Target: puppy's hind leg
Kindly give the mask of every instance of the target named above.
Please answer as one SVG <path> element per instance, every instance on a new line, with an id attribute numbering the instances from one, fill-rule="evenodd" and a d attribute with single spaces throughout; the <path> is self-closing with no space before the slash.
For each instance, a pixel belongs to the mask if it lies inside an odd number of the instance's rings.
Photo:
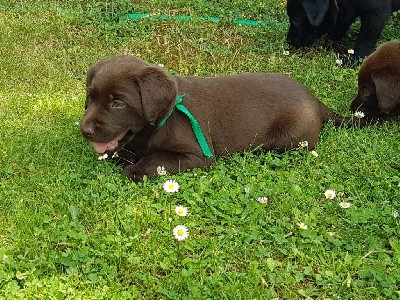
<path id="1" fill-rule="evenodd" d="M 307 109 L 301 112 L 297 111 L 287 112 L 276 117 L 269 128 L 266 136 L 267 142 L 264 148 L 268 150 L 273 150 L 284 151 L 298 147 L 300 142 L 304 142 L 307 141 L 309 149 L 313 149 L 316 145 L 318 141 L 322 123 L 318 114 L 310 112 L 307 113 Z"/>

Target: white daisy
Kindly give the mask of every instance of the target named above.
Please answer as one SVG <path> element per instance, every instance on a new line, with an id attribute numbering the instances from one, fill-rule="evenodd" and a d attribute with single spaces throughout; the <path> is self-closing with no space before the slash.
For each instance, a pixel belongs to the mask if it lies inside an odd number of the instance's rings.
<path id="1" fill-rule="evenodd" d="M 346 209 L 351 207 L 351 203 L 347 202 L 340 202 L 339 205 L 340 207 Z"/>
<path id="2" fill-rule="evenodd" d="M 259 203 L 263 204 L 267 204 L 269 199 L 267 198 L 269 197 L 264 196 L 263 197 L 259 197 L 257 200 Z"/>
<path id="3" fill-rule="evenodd" d="M 175 211 L 178 216 L 182 216 L 183 217 L 188 215 L 188 213 L 187 208 L 186 208 L 183 206 L 176 206 Z"/>
<path id="4" fill-rule="evenodd" d="M 108 158 L 108 154 L 107 153 L 100 155 L 98 158 L 98 160 L 104 160 Z"/>
<path id="5" fill-rule="evenodd" d="M 361 111 L 356 111 L 354 114 L 355 117 L 360 118 L 362 118 L 366 115 Z"/>
<path id="6" fill-rule="evenodd" d="M 289 51 L 285 50 L 283 51 L 283 55 L 288 56 L 289 55 Z"/>
<path id="7" fill-rule="evenodd" d="M 301 148 L 307 148 L 308 146 L 308 141 L 302 141 L 297 145 Z"/>
<path id="8" fill-rule="evenodd" d="M 300 229 L 307 230 L 308 228 L 308 227 L 305 223 L 302 222 L 297 224 L 298 225 Z"/>
<path id="9" fill-rule="evenodd" d="M 314 150 L 312 150 L 311 153 L 314 157 L 318 157 L 320 155 Z"/>
<path id="10" fill-rule="evenodd" d="M 173 230 L 173 234 L 176 240 L 181 241 L 182 241 L 188 238 L 189 234 L 188 229 L 183 225 L 177 225 Z"/>
<path id="11" fill-rule="evenodd" d="M 165 176 L 167 173 L 164 166 L 158 166 L 157 169 L 157 174 L 160 176 Z"/>
<path id="12" fill-rule="evenodd" d="M 152 228 L 148 228 L 143 234 L 145 236 L 149 236 L 152 232 Z"/>
<path id="13" fill-rule="evenodd" d="M 348 54 L 354 54 L 354 50 L 352 49 L 350 49 L 346 52 L 348 52 Z"/>
<path id="14" fill-rule="evenodd" d="M 326 190 L 324 194 L 326 198 L 326 199 L 333 200 L 336 196 L 336 192 L 333 190 Z"/>
<path id="15" fill-rule="evenodd" d="M 180 191 L 179 190 L 179 185 L 176 181 L 172 180 L 167 180 L 163 185 L 164 190 L 168 193 L 172 193 Z"/>

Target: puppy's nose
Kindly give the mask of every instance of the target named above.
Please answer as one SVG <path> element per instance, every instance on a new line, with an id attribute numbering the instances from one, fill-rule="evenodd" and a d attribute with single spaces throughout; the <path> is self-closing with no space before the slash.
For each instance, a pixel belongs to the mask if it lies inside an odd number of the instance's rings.
<path id="1" fill-rule="evenodd" d="M 94 135 L 95 131 L 95 126 L 92 124 L 86 124 L 82 123 L 81 126 L 81 132 L 84 137 L 89 139 Z"/>

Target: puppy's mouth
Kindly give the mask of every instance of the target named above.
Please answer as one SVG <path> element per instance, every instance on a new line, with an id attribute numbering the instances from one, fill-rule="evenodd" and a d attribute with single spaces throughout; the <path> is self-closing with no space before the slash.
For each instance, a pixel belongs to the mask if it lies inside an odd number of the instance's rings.
<path id="1" fill-rule="evenodd" d="M 122 133 L 119 135 L 114 139 L 108 142 L 101 143 L 99 142 L 92 142 L 92 145 L 95 151 L 100 154 L 107 153 L 112 153 L 117 151 L 121 149 L 133 138 L 133 134 L 130 130 L 126 132 Z"/>

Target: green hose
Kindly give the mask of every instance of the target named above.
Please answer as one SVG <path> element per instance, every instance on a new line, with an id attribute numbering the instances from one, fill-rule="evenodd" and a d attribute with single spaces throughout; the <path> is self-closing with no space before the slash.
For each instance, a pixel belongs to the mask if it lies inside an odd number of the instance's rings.
<path id="1" fill-rule="evenodd" d="M 120 21 L 129 20 L 138 20 L 148 18 L 159 20 L 168 20 L 189 21 L 194 19 L 207 21 L 214 22 L 219 22 L 224 19 L 218 17 L 214 17 L 202 16 L 195 18 L 191 16 L 183 15 L 176 15 L 172 16 L 164 14 L 155 14 L 143 13 L 141 14 L 124 14 L 119 17 Z M 266 26 L 268 22 L 262 21 L 242 19 L 237 19 L 232 22 L 236 25 L 253 26 Z M 270 22 L 270 25 L 274 23 L 283 26 L 287 27 L 289 22 Z"/>

